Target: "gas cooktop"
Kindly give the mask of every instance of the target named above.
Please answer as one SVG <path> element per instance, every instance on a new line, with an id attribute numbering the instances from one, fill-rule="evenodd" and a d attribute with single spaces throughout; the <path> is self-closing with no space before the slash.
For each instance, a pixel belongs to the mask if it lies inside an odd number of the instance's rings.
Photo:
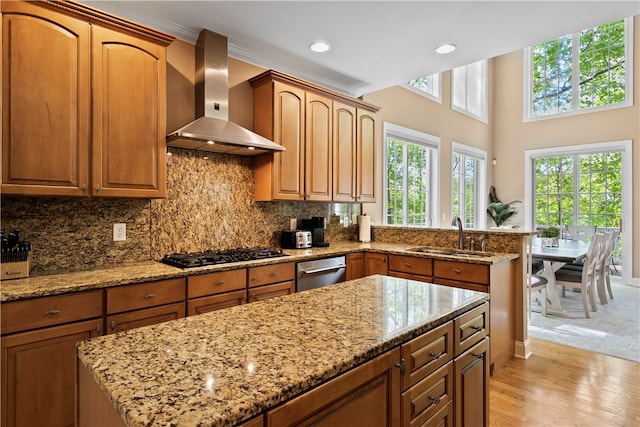
<path id="1" fill-rule="evenodd" d="M 189 268 L 229 263 L 279 257 L 288 256 L 279 249 L 260 247 L 255 247 L 251 248 L 239 248 L 223 250 L 210 250 L 201 252 L 187 253 L 165 255 L 162 260 L 163 263 L 180 268 Z"/>

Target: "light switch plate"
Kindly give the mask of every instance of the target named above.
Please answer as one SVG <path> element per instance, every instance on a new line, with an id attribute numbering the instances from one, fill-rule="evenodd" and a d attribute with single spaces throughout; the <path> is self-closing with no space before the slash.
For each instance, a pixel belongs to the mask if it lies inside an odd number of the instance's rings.
<path id="1" fill-rule="evenodd" d="M 126 223 L 114 223 L 113 228 L 113 241 L 125 241 L 126 239 Z"/>

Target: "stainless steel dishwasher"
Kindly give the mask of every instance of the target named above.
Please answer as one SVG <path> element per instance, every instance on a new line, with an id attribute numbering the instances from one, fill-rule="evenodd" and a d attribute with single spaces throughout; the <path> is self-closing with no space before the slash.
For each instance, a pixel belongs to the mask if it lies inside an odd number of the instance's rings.
<path id="1" fill-rule="evenodd" d="M 346 265 L 345 256 L 340 256 L 310 261 L 301 262 L 297 263 L 297 272 L 296 289 L 298 292 L 321 287 L 344 281 L 346 274 Z"/>

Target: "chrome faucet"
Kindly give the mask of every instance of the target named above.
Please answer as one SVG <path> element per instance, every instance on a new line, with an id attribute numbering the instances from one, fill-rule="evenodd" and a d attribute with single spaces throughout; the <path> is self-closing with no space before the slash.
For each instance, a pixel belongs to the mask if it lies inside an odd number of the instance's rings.
<path id="1" fill-rule="evenodd" d="M 463 229 L 462 222 L 459 216 L 455 216 L 452 220 L 451 226 L 458 226 L 459 242 L 459 250 L 464 250 L 464 242 Z"/>

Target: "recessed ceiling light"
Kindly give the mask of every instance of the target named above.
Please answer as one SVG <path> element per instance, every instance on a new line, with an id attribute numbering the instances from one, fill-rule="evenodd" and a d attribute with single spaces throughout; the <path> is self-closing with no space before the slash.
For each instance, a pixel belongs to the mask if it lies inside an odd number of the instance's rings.
<path id="1" fill-rule="evenodd" d="M 314 52 L 321 53 L 328 51 L 330 49 L 330 45 L 324 42 L 316 42 L 311 44 L 309 48 Z"/>
<path id="2" fill-rule="evenodd" d="M 435 49 L 436 53 L 441 54 L 446 54 L 451 53 L 456 50 L 457 46 L 454 44 L 444 44 L 439 46 Z"/>

